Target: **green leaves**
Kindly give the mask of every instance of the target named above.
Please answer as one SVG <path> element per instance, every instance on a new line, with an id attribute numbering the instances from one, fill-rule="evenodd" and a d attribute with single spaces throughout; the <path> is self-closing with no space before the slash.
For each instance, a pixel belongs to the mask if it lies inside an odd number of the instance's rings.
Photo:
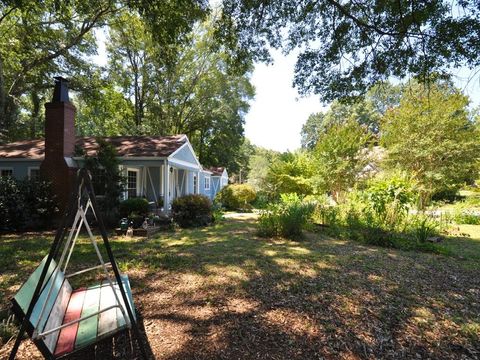
<path id="1" fill-rule="evenodd" d="M 343 124 L 337 124 L 330 126 L 323 136 L 319 140 L 314 150 L 314 162 L 315 174 L 313 181 L 318 192 L 331 192 L 335 200 L 339 200 L 343 193 L 357 181 L 361 172 L 367 164 L 368 160 L 367 155 L 370 136 L 366 129 L 353 120 L 350 120 Z"/>
<path id="2" fill-rule="evenodd" d="M 421 207 L 425 206 L 435 192 L 459 187 L 466 181 L 477 175 L 480 147 L 478 127 L 469 120 L 467 108 L 469 99 L 448 83 L 438 82 L 428 87 L 413 82 L 404 90 L 399 107 L 389 110 L 384 117 L 382 124 L 382 141 L 387 150 L 386 165 L 391 168 L 398 168 L 407 172 L 416 180 L 421 197 Z"/>
<path id="3" fill-rule="evenodd" d="M 300 48 L 295 71 L 294 84 L 302 94 L 313 93 L 321 95 L 323 101 L 330 102 L 338 98 L 355 97 L 362 94 L 379 81 L 392 77 L 403 78 L 412 75 L 424 80 L 433 72 L 449 75 L 452 68 L 466 66 L 472 69 L 480 65 L 480 12 L 477 0 L 453 1 L 408 1 L 370 0 L 352 1 L 322 0 L 258 2 L 231 0 L 224 0 L 222 18 L 220 23 L 219 40 L 228 39 L 227 43 L 240 58 L 251 56 L 259 60 L 269 60 L 268 47 L 281 48 L 287 52 Z"/>

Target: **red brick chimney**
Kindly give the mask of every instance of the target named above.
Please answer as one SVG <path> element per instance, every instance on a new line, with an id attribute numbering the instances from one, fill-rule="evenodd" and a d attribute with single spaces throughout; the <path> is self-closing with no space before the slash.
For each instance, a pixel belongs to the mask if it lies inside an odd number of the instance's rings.
<path id="1" fill-rule="evenodd" d="M 76 110 L 72 103 L 70 103 L 68 92 L 68 81 L 61 77 L 56 77 L 53 97 L 51 102 L 45 104 L 45 158 L 41 165 L 40 170 L 43 178 L 50 180 L 53 184 L 53 188 L 58 197 L 60 211 L 63 211 L 66 207 L 77 168 L 72 158 L 74 154 L 75 144 L 75 116 Z"/>

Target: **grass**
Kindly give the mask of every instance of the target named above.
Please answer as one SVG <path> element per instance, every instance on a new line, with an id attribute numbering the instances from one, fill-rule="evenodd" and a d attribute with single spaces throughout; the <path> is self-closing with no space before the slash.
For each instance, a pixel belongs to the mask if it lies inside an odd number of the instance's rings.
<path id="1" fill-rule="evenodd" d="M 392 359 L 429 358 L 446 359 L 475 358 L 480 356 L 480 226 L 461 226 L 459 237 L 445 239 L 444 246 L 449 249 L 449 256 L 366 246 L 317 234 L 308 234 L 302 242 L 295 242 L 282 239 L 263 239 L 256 236 L 255 214 L 239 217 L 230 217 L 212 227 L 163 233 L 150 240 L 115 238 L 112 242 L 120 267 L 130 276 L 136 304 L 141 314 L 153 354 L 160 359 L 252 359 L 257 358 L 272 359 L 299 358 L 356 359 L 377 358 Z M 47 234 L 4 235 L 0 239 L 0 274 L 1 310 L 8 307 L 7 298 L 13 294 L 46 253 L 53 235 Z M 94 253 L 86 238 L 82 238 L 72 261 L 73 269 L 94 264 Z M 25 341 L 21 349 L 24 358 L 34 358 L 40 355 Z"/>

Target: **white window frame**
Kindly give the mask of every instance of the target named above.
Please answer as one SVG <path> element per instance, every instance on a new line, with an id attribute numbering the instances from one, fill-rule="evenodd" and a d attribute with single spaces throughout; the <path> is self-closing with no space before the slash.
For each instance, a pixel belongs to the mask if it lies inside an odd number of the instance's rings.
<path id="1" fill-rule="evenodd" d="M 38 170 L 39 172 L 40 168 L 39 166 L 30 166 L 32 167 L 28 167 L 28 179 L 31 180 L 32 176 L 31 178 L 31 174 L 32 170 Z"/>
<path id="2" fill-rule="evenodd" d="M 126 171 L 127 182 L 126 191 L 126 199 L 130 198 L 129 197 L 129 192 L 130 188 L 128 186 L 128 173 L 131 172 L 135 172 L 136 174 L 136 197 L 139 197 L 140 195 L 140 169 L 136 168 L 127 168 Z"/>
<path id="3" fill-rule="evenodd" d="M 1 173 L 4 170 L 10 170 L 12 173 L 11 177 L 14 177 L 14 171 L 13 167 L 0 167 L 0 177 L 2 176 Z"/>
<path id="4" fill-rule="evenodd" d="M 210 186 L 211 180 L 209 176 L 205 176 L 204 181 L 204 190 L 206 191 L 210 191 Z"/>

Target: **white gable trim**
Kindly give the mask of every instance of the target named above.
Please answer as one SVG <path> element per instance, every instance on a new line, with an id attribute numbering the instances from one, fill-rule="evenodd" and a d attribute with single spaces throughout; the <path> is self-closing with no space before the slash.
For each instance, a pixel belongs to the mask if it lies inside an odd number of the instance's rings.
<path id="1" fill-rule="evenodd" d="M 186 142 L 176 150 L 168 156 L 168 158 L 169 160 L 173 158 L 176 154 L 184 148 L 186 147 L 189 149 L 193 156 L 195 160 L 196 165 L 200 168 L 201 168 L 201 165 L 191 145 L 187 136 L 185 136 L 185 138 Z M 175 161 L 177 161 L 176 158 Z"/>
<path id="2" fill-rule="evenodd" d="M 201 169 L 193 163 L 177 159 L 169 159 L 168 162 L 170 166 L 170 164 L 174 165 L 183 166 L 191 170 L 192 169 L 196 170 L 197 171 Z"/>

